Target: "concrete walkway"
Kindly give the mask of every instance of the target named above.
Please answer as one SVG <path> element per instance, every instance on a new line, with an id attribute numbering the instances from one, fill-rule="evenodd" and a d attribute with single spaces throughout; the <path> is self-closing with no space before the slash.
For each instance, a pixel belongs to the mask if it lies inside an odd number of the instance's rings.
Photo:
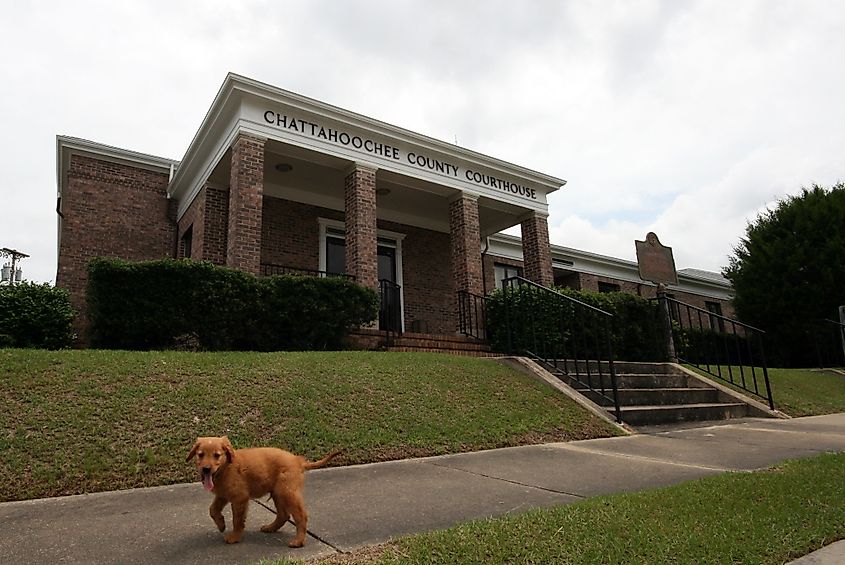
<path id="1" fill-rule="evenodd" d="M 271 519 L 271 512 L 255 504 L 251 506 L 245 535 L 240 544 L 227 546 L 206 513 L 212 497 L 198 483 L 0 504 L 3 535 L 0 539 L 0 561 L 11 563 L 245 563 L 284 556 L 304 559 L 344 552 L 407 534 L 443 528 L 468 520 L 575 502 L 596 495 L 653 488 L 725 472 L 761 469 L 787 459 L 813 456 L 825 451 L 845 451 L 845 413 L 826 416 L 785 420 L 745 419 L 731 424 L 681 429 L 653 429 L 636 436 L 503 449 L 456 455 L 310 471 L 306 481 L 306 503 L 310 514 L 308 538 L 304 549 L 292 550 L 285 546 L 294 533 L 289 523 L 278 534 L 262 534 L 256 529 Z M 843 563 L 841 544 L 829 547 L 833 557 L 803 563 Z"/>

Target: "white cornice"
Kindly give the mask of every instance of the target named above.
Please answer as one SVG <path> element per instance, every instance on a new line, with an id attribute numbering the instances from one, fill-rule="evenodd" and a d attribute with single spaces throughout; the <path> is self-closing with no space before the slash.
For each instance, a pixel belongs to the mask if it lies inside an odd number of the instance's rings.
<path id="1" fill-rule="evenodd" d="M 340 123 L 414 146 L 436 151 L 508 176 L 524 179 L 541 187 L 546 194 L 556 190 L 565 184 L 564 180 L 484 155 L 480 153 L 438 140 L 269 85 L 230 72 L 226 77 L 212 104 L 190 144 L 182 160 L 182 165 L 168 187 L 168 192 L 189 204 L 199 186 L 203 183 L 223 151 L 225 144 L 238 129 L 271 136 L 273 132 L 244 120 L 242 116 L 244 100 L 249 97 L 263 104 L 277 104 Z M 544 209 L 548 206 L 543 203 L 533 203 Z"/>
<path id="2" fill-rule="evenodd" d="M 125 163 L 135 166 L 158 171 L 170 171 L 171 167 L 179 167 L 179 161 L 125 149 L 88 140 L 69 136 L 56 135 L 57 173 L 57 184 L 59 196 L 61 195 L 64 182 L 64 173 L 63 166 L 65 156 L 71 153 L 85 154 L 112 161 Z"/>
<path id="3" fill-rule="evenodd" d="M 554 190 L 566 184 L 565 180 L 533 170 L 465 148 L 445 142 L 384 122 L 359 114 L 264 83 L 233 73 L 228 73 L 225 84 L 231 82 L 232 87 L 269 100 L 285 103 L 291 106 L 329 118 L 361 126 L 366 130 L 388 132 L 394 137 L 410 143 L 436 149 L 491 168 L 510 172 L 547 186 Z"/>

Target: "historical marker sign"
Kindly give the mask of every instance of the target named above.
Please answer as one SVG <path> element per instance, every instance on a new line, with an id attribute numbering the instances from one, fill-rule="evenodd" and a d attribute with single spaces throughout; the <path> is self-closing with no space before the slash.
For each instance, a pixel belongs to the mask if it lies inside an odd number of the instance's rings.
<path id="1" fill-rule="evenodd" d="M 663 246 L 655 233 L 649 231 L 645 241 L 635 240 L 638 267 L 641 279 L 659 284 L 668 283 L 678 284 L 677 275 L 671 247 Z"/>

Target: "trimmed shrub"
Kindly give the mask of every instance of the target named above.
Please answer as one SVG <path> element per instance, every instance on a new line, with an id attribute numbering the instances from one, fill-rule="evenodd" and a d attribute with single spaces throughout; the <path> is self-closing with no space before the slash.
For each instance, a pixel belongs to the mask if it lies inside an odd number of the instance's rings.
<path id="1" fill-rule="evenodd" d="M 341 278 L 321 278 L 286 275 L 267 277 L 256 277 L 244 272 L 216 266 L 208 262 L 169 259 L 153 261 L 131 262 L 114 259 L 95 259 L 89 265 L 88 297 L 91 341 L 97 347 L 132 349 L 159 349 L 182 347 L 186 344 L 209 350 L 298 350 L 339 348 L 343 337 L 350 329 L 375 319 L 378 309 L 378 296 L 374 291 Z"/>
<path id="2" fill-rule="evenodd" d="M 487 323 L 491 331 L 490 342 L 494 351 L 508 352 L 508 327 L 512 330 L 510 334 L 510 349 L 515 352 L 529 350 L 539 353 L 552 353 L 570 356 L 595 356 L 598 351 L 606 352 L 605 328 L 609 328 L 615 360 L 650 361 L 664 360 L 660 349 L 659 328 L 657 324 L 657 305 L 645 299 L 622 292 L 600 293 L 562 288 L 554 288 L 559 293 L 614 315 L 608 322 L 605 317 L 588 309 L 577 308 L 570 302 L 551 293 L 540 291 L 526 284 L 518 288 L 509 290 L 508 303 L 504 291 L 499 290 L 490 295 L 487 304 Z"/>
<path id="3" fill-rule="evenodd" d="M 40 284 L 24 282 L 19 284 L 0 287 L 0 347 L 42 348 L 55 349 L 69 347 L 74 339 L 72 324 L 74 315 L 67 290 L 45 283 Z"/>

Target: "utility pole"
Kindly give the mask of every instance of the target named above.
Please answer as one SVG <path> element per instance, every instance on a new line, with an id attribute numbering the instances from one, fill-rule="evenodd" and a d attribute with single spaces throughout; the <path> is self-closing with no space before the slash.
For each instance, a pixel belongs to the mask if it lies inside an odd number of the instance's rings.
<path id="1" fill-rule="evenodd" d="M 7 248 L 0 248 L 0 255 L 11 258 L 11 265 L 5 264 L 2 269 L 2 282 L 6 282 L 10 285 L 21 282 L 22 276 L 22 271 L 20 267 L 16 267 L 18 261 L 29 257 L 29 255 L 13 249 Z"/>

